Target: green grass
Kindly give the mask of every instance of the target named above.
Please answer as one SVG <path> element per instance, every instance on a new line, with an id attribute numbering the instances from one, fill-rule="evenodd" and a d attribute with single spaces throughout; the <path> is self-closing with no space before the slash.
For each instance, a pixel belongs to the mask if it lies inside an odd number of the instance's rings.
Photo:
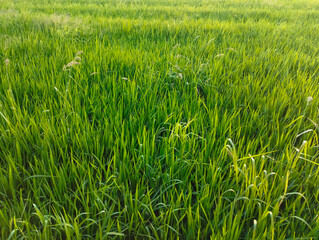
<path id="1" fill-rule="evenodd" d="M 163 0 L 0 0 L 0 239 L 287 239 L 319 239 L 319 117 L 318 113 L 319 95 L 319 3 L 315 0 L 235 0 L 231 1 Z"/>

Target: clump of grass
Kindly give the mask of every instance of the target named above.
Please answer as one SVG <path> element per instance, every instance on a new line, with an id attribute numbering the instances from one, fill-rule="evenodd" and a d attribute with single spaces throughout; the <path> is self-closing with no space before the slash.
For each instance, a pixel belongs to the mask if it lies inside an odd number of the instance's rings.
<path id="1" fill-rule="evenodd" d="M 1 1 L 0 19 L 0 77 L 0 239 L 292 239 L 319 239 L 318 201 L 319 197 L 318 129 L 318 48 L 317 1 L 223 1 L 217 2 L 188 0 L 176 1 L 110 1 L 103 3 L 91 0 L 69 1 L 11 2 Z"/>

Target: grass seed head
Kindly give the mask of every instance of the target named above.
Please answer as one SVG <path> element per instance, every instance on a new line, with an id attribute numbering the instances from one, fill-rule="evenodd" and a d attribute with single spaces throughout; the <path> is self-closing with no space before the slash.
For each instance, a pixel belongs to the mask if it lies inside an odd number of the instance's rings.
<path id="1" fill-rule="evenodd" d="M 69 71 L 71 67 L 75 67 L 73 66 L 78 65 L 80 64 L 79 60 L 81 60 L 81 58 L 77 56 L 73 59 L 75 60 L 73 60 L 66 65 L 63 66 L 63 71 Z"/>
<path id="2" fill-rule="evenodd" d="M 5 65 L 8 66 L 9 66 L 10 62 L 10 60 L 9 59 L 5 59 Z"/>
<path id="3" fill-rule="evenodd" d="M 226 49 L 234 52 L 237 52 L 235 49 L 230 47 L 231 48 Z"/>
<path id="4" fill-rule="evenodd" d="M 76 56 L 78 56 L 82 54 L 84 52 L 82 51 L 78 51 L 76 54 Z"/>
<path id="5" fill-rule="evenodd" d="M 180 44 L 176 44 L 173 48 L 174 49 L 180 46 Z"/>
<path id="6" fill-rule="evenodd" d="M 307 104 L 309 104 L 313 101 L 313 97 L 309 96 L 306 101 L 307 101 Z"/>
<path id="7" fill-rule="evenodd" d="M 221 57 L 225 55 L 226 54 L 219 54 L 214 57 L 216 58 Z"/>

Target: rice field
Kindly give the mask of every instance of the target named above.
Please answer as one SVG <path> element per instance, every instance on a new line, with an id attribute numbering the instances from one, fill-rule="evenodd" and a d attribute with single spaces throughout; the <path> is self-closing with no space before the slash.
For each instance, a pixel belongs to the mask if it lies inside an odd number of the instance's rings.
<path id="1" fill-rule="evenodd" d="M 0 0 L 0 239 L 227 239 L 319 239 L 319 38 L 319 1 L 313 0 L 81 0 Z"/>

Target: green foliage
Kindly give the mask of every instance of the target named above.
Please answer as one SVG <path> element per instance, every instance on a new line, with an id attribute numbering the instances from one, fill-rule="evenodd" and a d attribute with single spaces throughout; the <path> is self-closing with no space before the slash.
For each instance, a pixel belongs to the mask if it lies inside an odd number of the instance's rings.
<path id="1" fill-rule="evenodd" d="M 163 0 L 0 0 L 0 239 L 309 239 L 319 239 L 319 191 L 318 112 L 319 94 L 318 81 L 319 3 L 314 0 L 235 0 L 231 1 Z"/>

